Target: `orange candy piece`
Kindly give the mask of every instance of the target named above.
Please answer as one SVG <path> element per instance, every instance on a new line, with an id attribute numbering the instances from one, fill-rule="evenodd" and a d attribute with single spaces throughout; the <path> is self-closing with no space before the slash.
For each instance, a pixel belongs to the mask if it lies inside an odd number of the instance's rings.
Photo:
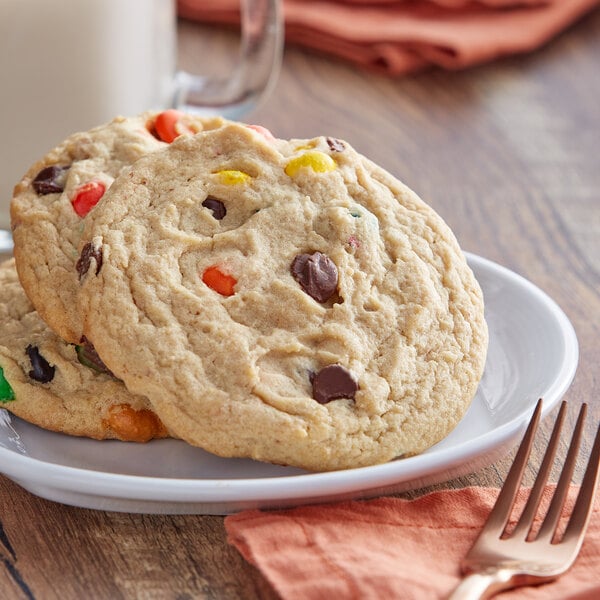
<path id="1" fill-rule="evenodd" d="M 176 138 L 185 133 L 192 133 L 187 126 L 181 122 L 182 117 L 184 116 L 182 112 L 175 109 L 169 109 L 158 114 L 155 120 L 154 125 L 155 132 L 159 139 L 167 143 L 173 142 Z"/>
<path id="2" fill-rule="evenodd" d="M 104 183 L 99 181 L 91 181 L 84 184 L 77 189 L 73 198 L 71 201 L 74 209 L 78 216 L 85 217 L 98 202 L 105 193 L 106 187 Z"/>
<path id="3" fill-rule="evenodd" d="M 205 270 L 202 276 L 202 280 L 207 286 L 223 296 L 232 296 L 235 292 L 234 287 L 238 281 L 234 277 L 223 272 L 216 266 L 211 266 Z"/>
<path id="4" fill-rule="evenodd" d="M 119 404 L 111 407 L 108 412 L 108 418 L 103 421 L 105 425 L 114 431 L 121 440 L 137 442 L 143 443 L 155 438 L 163 438 L 168 436 L 168 433 L 160 419 L 151 411 L 147 409 L 136 410 L 126 404 Z"/>

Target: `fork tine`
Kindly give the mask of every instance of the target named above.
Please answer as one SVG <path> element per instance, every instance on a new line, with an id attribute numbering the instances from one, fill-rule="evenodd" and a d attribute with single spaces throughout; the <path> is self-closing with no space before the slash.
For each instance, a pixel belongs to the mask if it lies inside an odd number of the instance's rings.
<path id="1" fill-rule="evenodd" d="M 591 516 L 600 473 L 600 427 L 599 425 L 593 447 L 572 515 L 566 528 L 562 541 L 564 543 L 574 543 L 577 553 L 582 543 L 584 535 Z"/>
<path id="2" fill-rule="evenodd" d="M 491 534 L 496 534 L 499 538 L 504 530 L 511 513 L 512 508 L 525 470 L 535 435 L 540 419 L 542 404 L 542 399 L 540 398 L 537 403 L 536 407 L 524 436 L 509 472 L 486 523 L 485 528 L 485 532 Z"/>
<path id="3" fill-rule="evenodd" d="M 527 536 L 533 524 L 535 515 L 539 507 L 545 487 L 547 481 L 553 465 L 567 409 L 567 402 L 563 401 L 556 419 L 554 427 L 541 465 L 536 478 L 534 486 L 531 491 L 528 499 L 517 524 L 512 532 L 511 537 Z"/>
<path id="4" fill-rule="evenodd" d="M 450 598 L 457 600 L 488 598 L 501 591 L 521 586 L 538 584 L 554 580 L 570 568 L 578 555 L 591 516 L 600 475 L 600 425 L 598 428 L 582 484 L 562 540 L 553 539 L 570 483 L 578 452 L 588 405 L 582 404 L 571 440 L 570 447 L 547 515 L 541 528 L 547 538 L 530 540 L 526 538 L 516 539 L 512 536 L 502 536 L 514 504 L 514 500 L 519 488 L 541 414 L 542 402 L 540 398 L 503 487 L 486 523 L 468 553 L 461 562 L 461 571 L 465 576 Z M 533 500 L 531 494 L 521 518 L 537 511 L 540 497 L 553 461 L 554 448 L 545 454 L 540 471 L 544 471 L 541 479 L 537 478 L 534 486 L 536 490 Z M 550 445 L 557 446 L 566 408 L 563 402 L 552 433 Z M 521 532 L 527 527 L 519 522 Z"/>
<path id="5" fill-rule="evenodd" d="M 572 435 L 568 453 L 563 466 L 561 474 L 545 518 L 538 533 L 537 539 L 545 539 L 549 544 L 554 535 L 571 482 L 574 469 L 579 451 L 581 436 L 587 410 L 587 404 L 583 403 L 581 406 L 577 422 Z"/>

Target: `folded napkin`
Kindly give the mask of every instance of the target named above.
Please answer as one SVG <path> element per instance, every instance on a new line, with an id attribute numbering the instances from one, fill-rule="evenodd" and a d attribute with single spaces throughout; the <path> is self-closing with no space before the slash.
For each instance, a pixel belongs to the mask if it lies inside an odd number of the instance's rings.
<path id="1" fill-rule="evenodd" d="M 355 63 L 394 75 L 417 71 L 432 66 L 450 69 L 460 69 L 506 55 L 527 52 L 539 47 L 598 4 L 599 0 L 284 0 L 286 40 L 349 60 Z M 239 21 L 239 0 L 178 0 L 179 15 L 185 18 L 209 22 L 233 23 Z"/>
<path id="2" fill-rule="evenodd" d="M 278 511 L 246 511 L 224 519 L 229 540 L 249 562 L 258 567 L 282 599 L 323 600 L 400 598 L 404 600 L 445 599 L 459 582 L 459 562 L 469 549 L 482 527 L 498 494 L 497 488 L 472 487 L 463 489 L 434 492 L 414 500 L 390 498 L 310 506 Z M 600 498 L 597 498 L 585 541 L 575 564 L 568 573 L 555 581 L 544 585 L 513 590 L 502 595 L 505 599 L 591 600 L 600 598 Z M 516 511 L 524 506 L 527 496 L 523 490 L 517 500 Z M 577 490 L 573 488 L 566 505 L 572 506 Z M 553 487 L 548 485 L 543 502 L 547 504 Z"/>

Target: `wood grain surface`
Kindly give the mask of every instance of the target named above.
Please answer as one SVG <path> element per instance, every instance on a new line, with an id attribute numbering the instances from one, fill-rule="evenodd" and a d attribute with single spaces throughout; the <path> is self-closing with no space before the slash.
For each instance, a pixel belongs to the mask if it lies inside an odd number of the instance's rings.
<path id="1" fill-rule="evenodd" d="M 308 137 L 325 134 L 342 138 L 407 183 L 442 215 L 455 232 L 463 248 L 503 264 L 536 283 L 559 303 L 575 326 L 580 345 L 580 366 L 566 399 L 573 403 L 589 402 L 594 422 L 600 421 L 600 160 L 600 82 L 598 60 L 600 53 L 600 13 L 596 12 L 569 29 L 546 47 L 525 57 L 514 57 L 458 73 L 434 71 L 394 80 L 359 71 L 352 66 L 296 48 L 287 48 L 281 77 L 271 98 L 246 119 L 264 125 L 281 137 Z M 0 475 L 0 596 L 1 600 L 107 598 L 113 599 L 276 598 L 267 581 L 227 543 L 221 516 L 161 516 L 112 513 L 69 507 L 35 497 Z M 180 22 L 180 61 L 183 68 L 224 72 L 235 58 L 236 35 L 186 22 Z M 468 485 L 501 485 L 512 455 L 485 469 L 436 488 Z M 588 448 L 594 431 L 588 426 L 585 444 Z M 550 424 L 542 426 L 546 438 Z"/>

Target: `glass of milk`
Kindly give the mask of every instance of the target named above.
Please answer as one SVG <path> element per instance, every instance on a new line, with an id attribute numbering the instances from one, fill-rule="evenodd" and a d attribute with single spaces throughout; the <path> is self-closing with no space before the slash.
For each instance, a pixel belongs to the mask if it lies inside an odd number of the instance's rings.
<path id="1" fill-rule="evenodd" d="M 175 107 L 198 114 L 217 114 L 234 120 L 252 109 L 270 90 L 278 74 L 283 44 L 283 27 L 279 0 L 241 0 L 242 28 L 239 60 L 232 73 L 221 79 L 177 71 L 176 7 L 174 0 L 0 0 L 0 251 L 11 247 L 9 209 L 13 188 L 32 164 L 69 135 L 105 123 L 117 115 L 134 115 L 149 109 Z"/>

